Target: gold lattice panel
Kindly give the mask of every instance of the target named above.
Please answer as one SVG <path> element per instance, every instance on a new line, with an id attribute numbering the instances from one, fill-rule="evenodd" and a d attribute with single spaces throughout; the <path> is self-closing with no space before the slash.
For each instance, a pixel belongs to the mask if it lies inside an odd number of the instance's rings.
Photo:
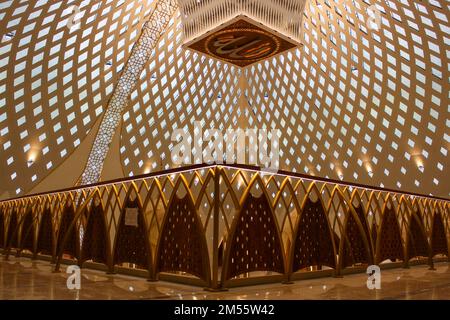
<path id="1" fill-rule="evenodd" d="M 450 138 L 447 132 L 446 114 L 449 88 L 446 48 L 448 24 L 448 9 L 444 1 L 420 2 L 393 1 L 389 2 L 361 1 L 327 1 L 319 0 L 307 4 L 304 19 L 303 47 L 254 65 L 243 74 L 249 86 L 244 90 L 239 89 L 242 73 L 236 68 L 182 49 L 181 19 L 177 17 L 171 24 L 143 74 L 137 88 L 132 95 L 129 110 L 125 113 L 122 129 L 121 156 L 126 175 L 131 175 L 173 166 L 170 155 L 172 131 L 176 128 L 182 128 L 193 134 L 193 121 L 202 121 L 204 127 L 225 128 L 278 128 L 282 130 L 280 159 L 282 169 L 372 185 L 444 196 L 449 196 L 450 180 L 445 178 Z M 382 18 L 379 30 L 368 28 L 368 10 L 375 2 Z"/>

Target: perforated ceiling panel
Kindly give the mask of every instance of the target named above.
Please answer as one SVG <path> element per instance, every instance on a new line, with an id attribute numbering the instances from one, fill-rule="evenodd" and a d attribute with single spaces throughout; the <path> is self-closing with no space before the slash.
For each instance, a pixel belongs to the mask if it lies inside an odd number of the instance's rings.
<path id="1" fill-rule="evenodd" d="M 252 66 L 241 76 L 239 69 L 184 49 L 180 16 L 174 18 L 144 72 L 123 118 L 120 154 L 125 172 L 130 175 L 174 166 L 170 160 L 171 138 L 174 128 L 183 128 L 193 133 L 193 121 L 202 121 L 206 128 L 277 128 L 281 130 L 281 169 L 356 182 L 448 197 L 450 188 L 448 152 L 450 142 L 449 97 L 449 2 L 442 0 L 417 1 L 309 0 L 303 20 L 303 47 Z M 0 2 L 0 181 L 0 196 L 6 189 L 12 194 L 26 192 L 64 161 L 81 142 L 105 108 L 117 79 L 151 9 L 152 1 L 125 0 L 81 1 L 33 1 L 11 0 Z M 370 28 L 368 8 L 375 4 L 381 14 L 381 24 L 378 30 Z M 72 5 L 79 5 L 81 28 L 67 28 L 67 22 L 73 21 Z"/>
<path id="2" fill-rule="evenodd" d="M 126 0 L 105 0 L 65 1 L 47 0 L 34 1 L 12 0 L 0 2 L 0 161 L 1 165 L 0 176 L 1 185 L 0 195 L 7 190 L 11 196 L 28 191 L 65 160 L 83 140 L 97 119 L 103 112 L 117 78 L 142 27 L 143 19 L 151 9 L 152 1 Z"/>
<path id="3" fill-rule="evenodd" d="M 255 65 L 244 73 L 249 86 L 243 100 L 237 87 L 240 75 L 237 69 L 183 49 L 180 18 L 173 22 L 155 53 L 132 96 L 132 104 L 124 116 L 121 152 L 124 168 L 131 175 L 172 166 L 170 159 L 171 137 L 174 128 L 183 128 L 193 134 L 193 121 L 203 121 L 205 126 L 220 129 L 231 127 L 277 128 L 282 130 L 281 145 L 281 169 L 356 182 L 449 197 L 450 181 L 447 177 L 449 136 L 448 59 L 449 7 L 446 1 L 387 1 L 331 1 L 311 1 L 307 6 L 304 21 L 303 48 Z M 370 28 L 368 8 L 375 3 L 381 15 L 381 24 L 378 30 Z"/>

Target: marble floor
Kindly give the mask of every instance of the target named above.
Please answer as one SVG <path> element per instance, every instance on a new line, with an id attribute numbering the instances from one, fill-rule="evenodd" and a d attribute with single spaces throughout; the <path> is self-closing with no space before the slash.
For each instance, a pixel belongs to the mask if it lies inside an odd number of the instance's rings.
<path id="1" fill-rule="evenodd" d="M 381 290 L 368 290 L 366 283 L 368 277 L 364 274 L 347 275 L 343 278 L 326 278 L 298 281 L 292 284 L 275 284 L 236 288 L 221 292 L 207 292 L 200 288 L 163 282 L 152 283 L 140 278 L 118 275 L 110 276 L 98 271 L 82 269 L 81 290 L 69 290 L 66 285 L 68 276 L 65 272 L 57 273 L 52 273 L 48 262 L 34 261 L 24 258 L 11 258 L 7 262 L 0 256 L 0 300 L 13 299 L 56 299 L 60 300 L 85 299 L 186 299 L 253 299 L 257 300 L 262 299 L 443 299 L 450 300 L 450 265 L 446 263 L 436 263 L 436 271 L 429 271 L 427 266 L 415 266 L 408 269 L 400 269 L 382 270 Z"/>

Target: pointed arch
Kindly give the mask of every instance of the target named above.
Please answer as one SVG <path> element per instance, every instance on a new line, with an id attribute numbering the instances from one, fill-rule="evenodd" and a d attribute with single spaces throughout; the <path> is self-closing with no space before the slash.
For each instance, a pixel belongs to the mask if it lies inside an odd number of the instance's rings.
<path id="1" fill-rule="evenodd" d="M 44 200 L 43 209 L 39 225 L 37 246 L 36 250 L 36 254 L 40 253 L 45 255 L 49 255 L 53 257 L 55 253 L 54 244 L 54 231 L 53 226 L 52 211 L 50 206 L 49 199 Z"/>
<path id="2" fill-rule="evenodd" d="M 404 260 L 404 252 L 400 228 L 396 213 L 395 207 L 391 195 L 389 194 L 385 197 L 385 201 L 381 223 L 377 237 L 376 256 L 376 263 L 380 263 L 385 260 L 389 259 L 393 262 L 397 259 Z"/>
<path id="3" fill-rule="evenodd" d="M 335 269 L 337 265 L 336 256 L 336 250 L 334 240 L 334 232 L 332 232 L 319 191 L 313 182 L 308 189 L 307 193 L 303 202 L 299 220 L 294 233 L 294 243 L 290 255 L 290 274 L 310 266 L 327 266 Z M 314 193 L 317 198 L 314 202 L 311 197 Z"/>
<path id="4" fill-rule="evenodd" d="M 350 202 L 361 223 L 365 235 L 369 244 L 370 250 L 370 254 L 373 261 L 374 253 L 374 245 L 369 226 L 369 222 L 367 218 L 367 214 L 364 208 L 363 201 L 358 191 L 358 189 L 355 189 L 352 194 Z"/>
<path id="5" fill-rule="evenodd" d="M 420 256 L 428 257 L 430 254 L 430 246 L 426 235 L 424 226 L 421 219 L 418 211 L 413 209 L 410 216 L 408 230 L 408 239 L 406 248 L 407 258 L 407 262 L 412 258 Z"/>
<path id="6" fill-rule="evenodd" d="M 74 203 L 72 198 L 67 198 L 66 203 L 62 211 L 60 221 L 57 240 L 57 253 L 67 254 L 76 259 L 78 258 L 79 254 L 79 228 L 75 225 L 74 228 L 70 228 L 72 224 L 77 224 L 76 223 L 75 218 L 76 218 L 75 213 Z M 67 237 L 67 241 L 63 241 L 65 237 Z"/>
<path id="7" fill-rule="evenodd" d="M 147 270 L 151 273 L 151 251 L 149 241 L 149 237 L 142 206 L 138 191 L 134 183 L 131 184 L 126 195 L 120 216 L 116 234 L 114 248 L 113 265 L 128 263 L 136 264 L 139 268 Z"/>
<path id="8" fill-rule="evenodd" d="M 13 248 L 18 248 L 18 236 L 17 229 L 19 225 L 18 224 L 18 216 L 19 212 L 16 208 L 17 204 L 15 204 L 11 210 L 10 213 L 9 221 L 7 231 L 6 246 L 8 249 Z"/>
<path id="9" fill-rule="evenodd" d="M 156 266 L 155 271 L 157 274 L 161 272 L 185 272 L 198 277 L 203 280 L 209 285 L 211 280 L 210 271 L 210 262 L 207 244 L 203 227 L 194 203 L 194 200 L 187 182 L 184 176 L 180 175 L 175 185 L 162 226 L 162 230 L 159 238 L 156 259 Z M 177 194 L 181 187 L 185 188 L 186 194 L 183 198 L 179 198 Z"/>
<path id="10" fill-rule="evenodd" d="M 358 263 L 372 264 L 372 260 L 369 235 L 364 227 L 368 225 L 365 224 L 365 215 L 360 202 L 356 209 L 354 202 L 355 198 L 351 198 L 343 226 L 343 237 L 341 237 L 340 250 L 340 256 L 343 256 L 340 260 L 340 267 L 343 268 L 351 266 Z M 344 201 L 342 196 L 340 201 Z"/>
<path id="11" fill-rule="evenodd" d="M 449 256 L 448 245 L 448 241 L 446 235 L 445 227 L 443 221 L 441 212 L 438 207 L 436 207 L 434 213 L 432 225 L 431 240 L 431 248 L 433 257 L 438 254 L 442 254 L 448 256 Z"/>
<path id="12" fill-rule="evenodd" d="M 90 207 L 86 206 L 82 209 L 87 221 L 85 226 L 80 255 L 80 265 L 87 261 L 92 260 L 93 262 L 100 263 L 107 265 L 109 264 L 110 256 L 110 242 L 109 233 L 107 227 L 106 217 L 104 208 L 98 188 L 94 193 L 92 200 L 87 200 L 91 203 Z"/>
<path id="13" fill-rule="evenodd" d="M 376 191 L 372 191 L 369 196 L 367 205 L 366 209 L 367 217 L 368 224 L 373 247 L 373 254 L 375 258 L 376 253 L 377 241 L 379 226 L 382 214 L 382 209 L 376 195 Z"/>
<path id="14" fill-rule="evenodd" d="M 235 217 L 232 226 L 229 238 L 226 245 L 226 253 L 224 267 L 222 274 L 222 281 L 224 282 L 241 274 L 256 271 L 271 271 L 283 274 L 285 273 L 285 258 L 278 226 L 276 218 L 274 214 L 263 182 L 259 174 L 255 174 L 243 195 L 241 199 L 241 210 Z M 262 191 L 262 195 L 258 197 L 253 196 L 251 192 L 253 186 L 258 186 Z"/>
<path id="15" fill-rule="evenodd" d="M 5 220 L 4 218 L 6 211 L 3 205 L 0 205 L 0 249 L 3 249 L 5 246 Z"/>
<path id="16" fill-rule="evenodd" d="M 20 247 L 20 251 L 28 250 L 34 253 L 35 249 L 35 219 L 34 215 L 33 204 L 30 202 L 26 211 L 25 215 L 22 219 L 21 228 Z"/>

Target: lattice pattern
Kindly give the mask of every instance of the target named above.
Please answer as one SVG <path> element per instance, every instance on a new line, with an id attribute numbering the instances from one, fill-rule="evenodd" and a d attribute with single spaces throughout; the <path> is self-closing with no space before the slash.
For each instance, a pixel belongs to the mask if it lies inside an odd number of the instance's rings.
<path id="1" fill-rule="evenodd" d="M 435 236 L 444 233 L 443 239 L 450 233 L 449 216 L 449 202 L 444 200 L 348 186 L 287 174 L 261 174 L 248 168 L 204 166 L 199 168 L 165 173 L 85 188 L 0 202 L 0 211 L 6 219 L 6 228 L 12 212 L 22 219 L 31 207 L 39 222 L 37 252 L 53 255 L 56 250 L 52 239 L 60 230 L 60 222 L 68 205 L 73 204 L 73 210 L 80 219 L 78 223 L 83 226 L 84 240 L 90 238 L 89 218 L 83 214 L 89 207 L 92 214 L 96 209 L 103 212 L 106 231 L 105 236 L 99 235 L 97 239 L 106 243 L 106 264 L 111 267 L 114 254 L 120 251 L 120 258 L 115 261 L 126 268 L 147 268 L 153 277 L 157 272 L 157 254 L 166 219 L 170 210 L 170 199 L 176 196 L 182 200 L 188 193 L 195 207 L 190 210 L 198 215 L 201 235 L 206 239 L 207 250 L 203 250 L 201 254 L 207 256 L 211 265 L 211 284 L 226 278 L 225 264 L 231 261 L 220 252 L 227 252 L 239 232 L 234 231 L 240 224 L 246 231 L 246 225 L 242 225 L 241 216 L 248 204 L 247 195 L 251 194 L 256 202 L 262 195 L 266 199 L 263 206 L 270 214 L 272 227 L 256 228 L 278 234 L 277 261 L 284 260 L 287 270 L 277 279 L 289 277 L 298 268 L 303 271 L 309 266 L 331 266 L 338 273 L 345 267 L 336 262 L 343 253 L 341 245 L 345 234 L 346 219 L 350 219 L 351 206 L 357 209 L 354 217 L 363 220 L 364 213 L 372 232 L 377 231 L 377 256 L 381 259 L 403 259 L 402 247 L 408 243 L 411 209 L 417 208 L 428 237 L 432 238 L 433 222 L 436 217 L 433 213 L 441 212 L 442 231 L 434 231 Z M 129 232 L 124 229 L 124 213 L 127 207 L 139 208 L 138 229 L 129 225 Z M 311 239 L 317 240 L 301 252 L 313 252 L 311 260 L 302 263 L 295 254 L 303 244 Z M 257 277 L 274 270 L 269 263 L 269 268 L 256 272 L 245 273 L 230 281 L 239 283 L 247 277 Z M 218 268 L 214 255 L 223 261 L 223 268 Z M 193 277 L 190 281 L 198 281 L 200 286 L 206 282 Z M 101 203 L 102 207 L 95 209 L 90 206 Z M 254 219 L 262 215 L 252 211 Z M 114 241 L 121 244 L 114 251 Z M 244 248 L 253 244 L 242 242 Z M 0 237 L 7 238 L 5 229 Z M 218 219 L 216 219 L 214 209 L 218 209 Z M 214 188 L 218 181 L 218 195 Z M 216 238 L 214 231 L 216 227 L 219 232 Z M 58 256 L 57 267 L 62 260 Z M 160 263 L 165 263 L 162 254 Z M 326 231 L 322 235 L 318 230 Z M 365 208 L 359 212 L 358 207 Z M 318 254 L 320 259 L 314 258 Z"/>
<path id="2" fill-rule="evenodd" d="M 431 243 L 433 256 L 439 254 L 449 255 L 448 246 L 448 241 L 446 235 L 445 229 L 440 211 L 435 211 L 431 236 Z"/>
<path id="3" fill-rule="evenodd" d="M 423 256 L 428 257 L 430 253 L 430 249 L 428 241 L 426 236 L 425 231 L 420 219 L 418 211 L 413 211 L 410 220 L 409 233 L 408 237 L 407 250 L 407 254 L 408 260 L 415 257 L 419 256 Z"/>
<path id="4" fill-rule="evenodd" d="M 368 7 L 376 2 L 358 0 L 331 1 L 319 0 L 306 6 L 303 33 L 303 48 L 256 65 L 242 74 L 237 69 L 182 49 L 183 39 L 180 15 L 175 18 L 162 38 L 131 96 L 130 108 L 125 112 L 122 129 L 121 156 L 126 176 L 174 167 L 169 152 L 175 146 L 170 137 L 175 128 L 180 128 L 194 135 L 192 121 L 201 121 L 204 127 L 212 127 L 221 130 L 229 128 L 278 128 L 282 130 L 281 145 L 281 169 L 340 179 L 366 184 L 444 196 L 449 196 L 450 182 L 445 175 L 445 167 L 448 154 L 445 112 L 448 88 L 448 77 L 445 32 L 448 28 L 447 7 L 443 1 L 414 3 L 402 1 L 377 2 L 382 17 L 379 31 L 367 28 Z M 237 84 L 243 76 L 248 88 L 242 91 Z"/>
<path id="5" fill-rule="evenodd" d="M 310 266 L 317 266 L 320 270 L 324 265 L 336 269 L 336 258 L 332 235 L 327 216 L 320 200 L 314 202 L 308 197 L 303 207 L 296 233 L 295 245 L 293 249 L 293 264 L 292 271 L 295 272 Z"/>
<path id="6" fill-rule="evenodd" d="M 53 228 L 52 217 L 52 212 L 49 208 L 45 208 L 40 219 L 40 223 L 38 237 L 37 248 L 36 253 L 39 253 L 53 256 L 54 252 L 53 248 L 54 236 L 55 232 Z"/>
<path id="7" fill-rule="evenodd" d="M 175 195 L 166 215 L 165 222 L 161 234 L 161 239 L 159 243 L 158 253 L 157 272 L 175 272 L 179 271 L 188 273 L 198 277 L 209 283 L 210 279 L 210 267 L 208 257 L 206 240 L 202 231 L 203 229 L 201 221 L 200 221 L 194 204 L 188 194 L 182 199 Z"/>
<path id="8" fill-rule="evenodd" d="M 11 196 L 25 194 L 68 158 L 84 139 L 98 118 L 102 116 L 114 85 L 126 61 L 154 1 L 129 0 L 123 1 L 101 0 L 48 0 L 32 1 L 10 0 L 0 3 L 0 149 L 0 155 L 2 188 L 0 196 L 7 190 Z M 74 6 L 79 7 L 79 12 L 73 10 Z"/>
<path id="9" fill-rule="evenodd" d="M 83 237 L 80 259 L 81 264 L 89 260 L 99 263 L 107 264 L 107 261 L 109 250 L 107 231 L 103 207 L 100 202 L 97 205 L 94 200 L 88 213 L 87 221 Z"/>
<path id="10" fill-rule="evenodd" d="M 358 263 L 364 263 L 368 264 L 370 261 L 370 251 L 367 250 L 365 242 L 369 234 L 361 230 L 356 219 L 358 219 L 362 228 L 365 224 L 365 218 L 364 213 L 362 207 L 355 208 L 356 217 L 351 213 L 349 213 L 345 229 L 345 233 L 346 237 L 343 237 L 344 243 L 343 267 L 351 266 Z"/>
<path id="11" fill-rule="evenodd" d="M 398 220 L 396 214 L 394 206 L 392 202 L 387 202 L 390 204 L 385 207 L 380 228 L 379 235 L 377 239 L 377 253 L 376 258 L 379 264 L 380 263 L 388 259 L 394 262 L 398 259 L 403 261 L 404 256 L 401 233 Z"/>
<path id="12" fill-rule="evenodd" d="M 9 220 L 6 243 L 8 248 L 17 248 L 18 246 L 18 238 L 19 234 L 17 233 L 18 223 L 18 216 L 17 218 L 18 213 L 14 208 L 13 211 L 10 213 Z"/>
<path id="13" fill-rule="evenodd" d="M 84 185 L 95 183 L 99 181 L 103 166 L 104 159 L 106 158 L 112 140 L 121 121 L 123 112 L 128 105 L 130 94 L 136 85 L 140 75 L 152 53 L 154 48 L 169 22 L 171 17 L 177 8 L 176 0 L 159 0 L 147 23 L 143 27 L 141 35 L 136 43 L 118 82 L 107 108 L 98 133 L 91 151 L 85 171 L 83 174 L 81 184 Z"/>
<path id="14" fill-rule="evenodd" d="M 61 250 L 65 254 L 67 254 L 74 258 L 78 258 L 79 246 L 79 235 L 77 223 L 75 223 L 71 229 L 69 229 L 71 225 L 75 220 L 75 212 L 72 203 L 67 203 L 61 215 L 59 228 L 57 242 L 57 254 L 60 254 Z M 67 241 L 64 244 L 64 240 L 67 235 Z"/>
<path id="15" fill-rule="evenodd" d="M 234 229 L 229 240 L 227 259 L 223 279 L 227 280 L 248 272 L 259 271 L 271 271 L 284 274 L 285 270 L 284 256 L 280 238 L 274 217 L 268 200 L 264 194 L 259 197 L 254 197 L 250 192 L 242 205 L 242 211 L 237 215 Z"/>
<path id="16" fill-rule="evenodd" d="M 22 219 L 21 228 L 21 232 L 20 249 L 24 250 L 28 250 L 34 253 L 34 244 L 35 234 L 34 221 L 34 217 L 32 209 L 28 209 L 25 215 Z"/>
<path id="17" fill-rule="evenodd" d="M 370 249 L 370 253 L 373 258 L 374 251 L 372 242 L 371 237 L 370 229 L 369 228 L 367 219 L 366 214 L 362 205 L 361 204 L 357 206 L 353 206 L 354 209 L 362 225 L 364 232 L 365 237 L 366 237 L 369 244 Z"/>
<path id="18" fill-rule="evenodd" d="M 150 266 L 151 255 L 149 246 L 148 235 L 143 213 L 138 198 L 133 199 L 135 200 L 127 199 L 125 207 L 122 213 L 118 227 L 117 236 L 115 244 L 113 264 L 132 263 L 143 269 L 149 270 Z M 137 222 L 137 226 L 126 225 L 126 215 L 127 209 L 132 209 L 134 208 L 138 210 Z"/>
<path id="19" fill-rule="evenodd" d="M 1 206 L 0 209 L 0 248 L 4 248 L 5 239 L 5 225 L 4 210 Z"/>

